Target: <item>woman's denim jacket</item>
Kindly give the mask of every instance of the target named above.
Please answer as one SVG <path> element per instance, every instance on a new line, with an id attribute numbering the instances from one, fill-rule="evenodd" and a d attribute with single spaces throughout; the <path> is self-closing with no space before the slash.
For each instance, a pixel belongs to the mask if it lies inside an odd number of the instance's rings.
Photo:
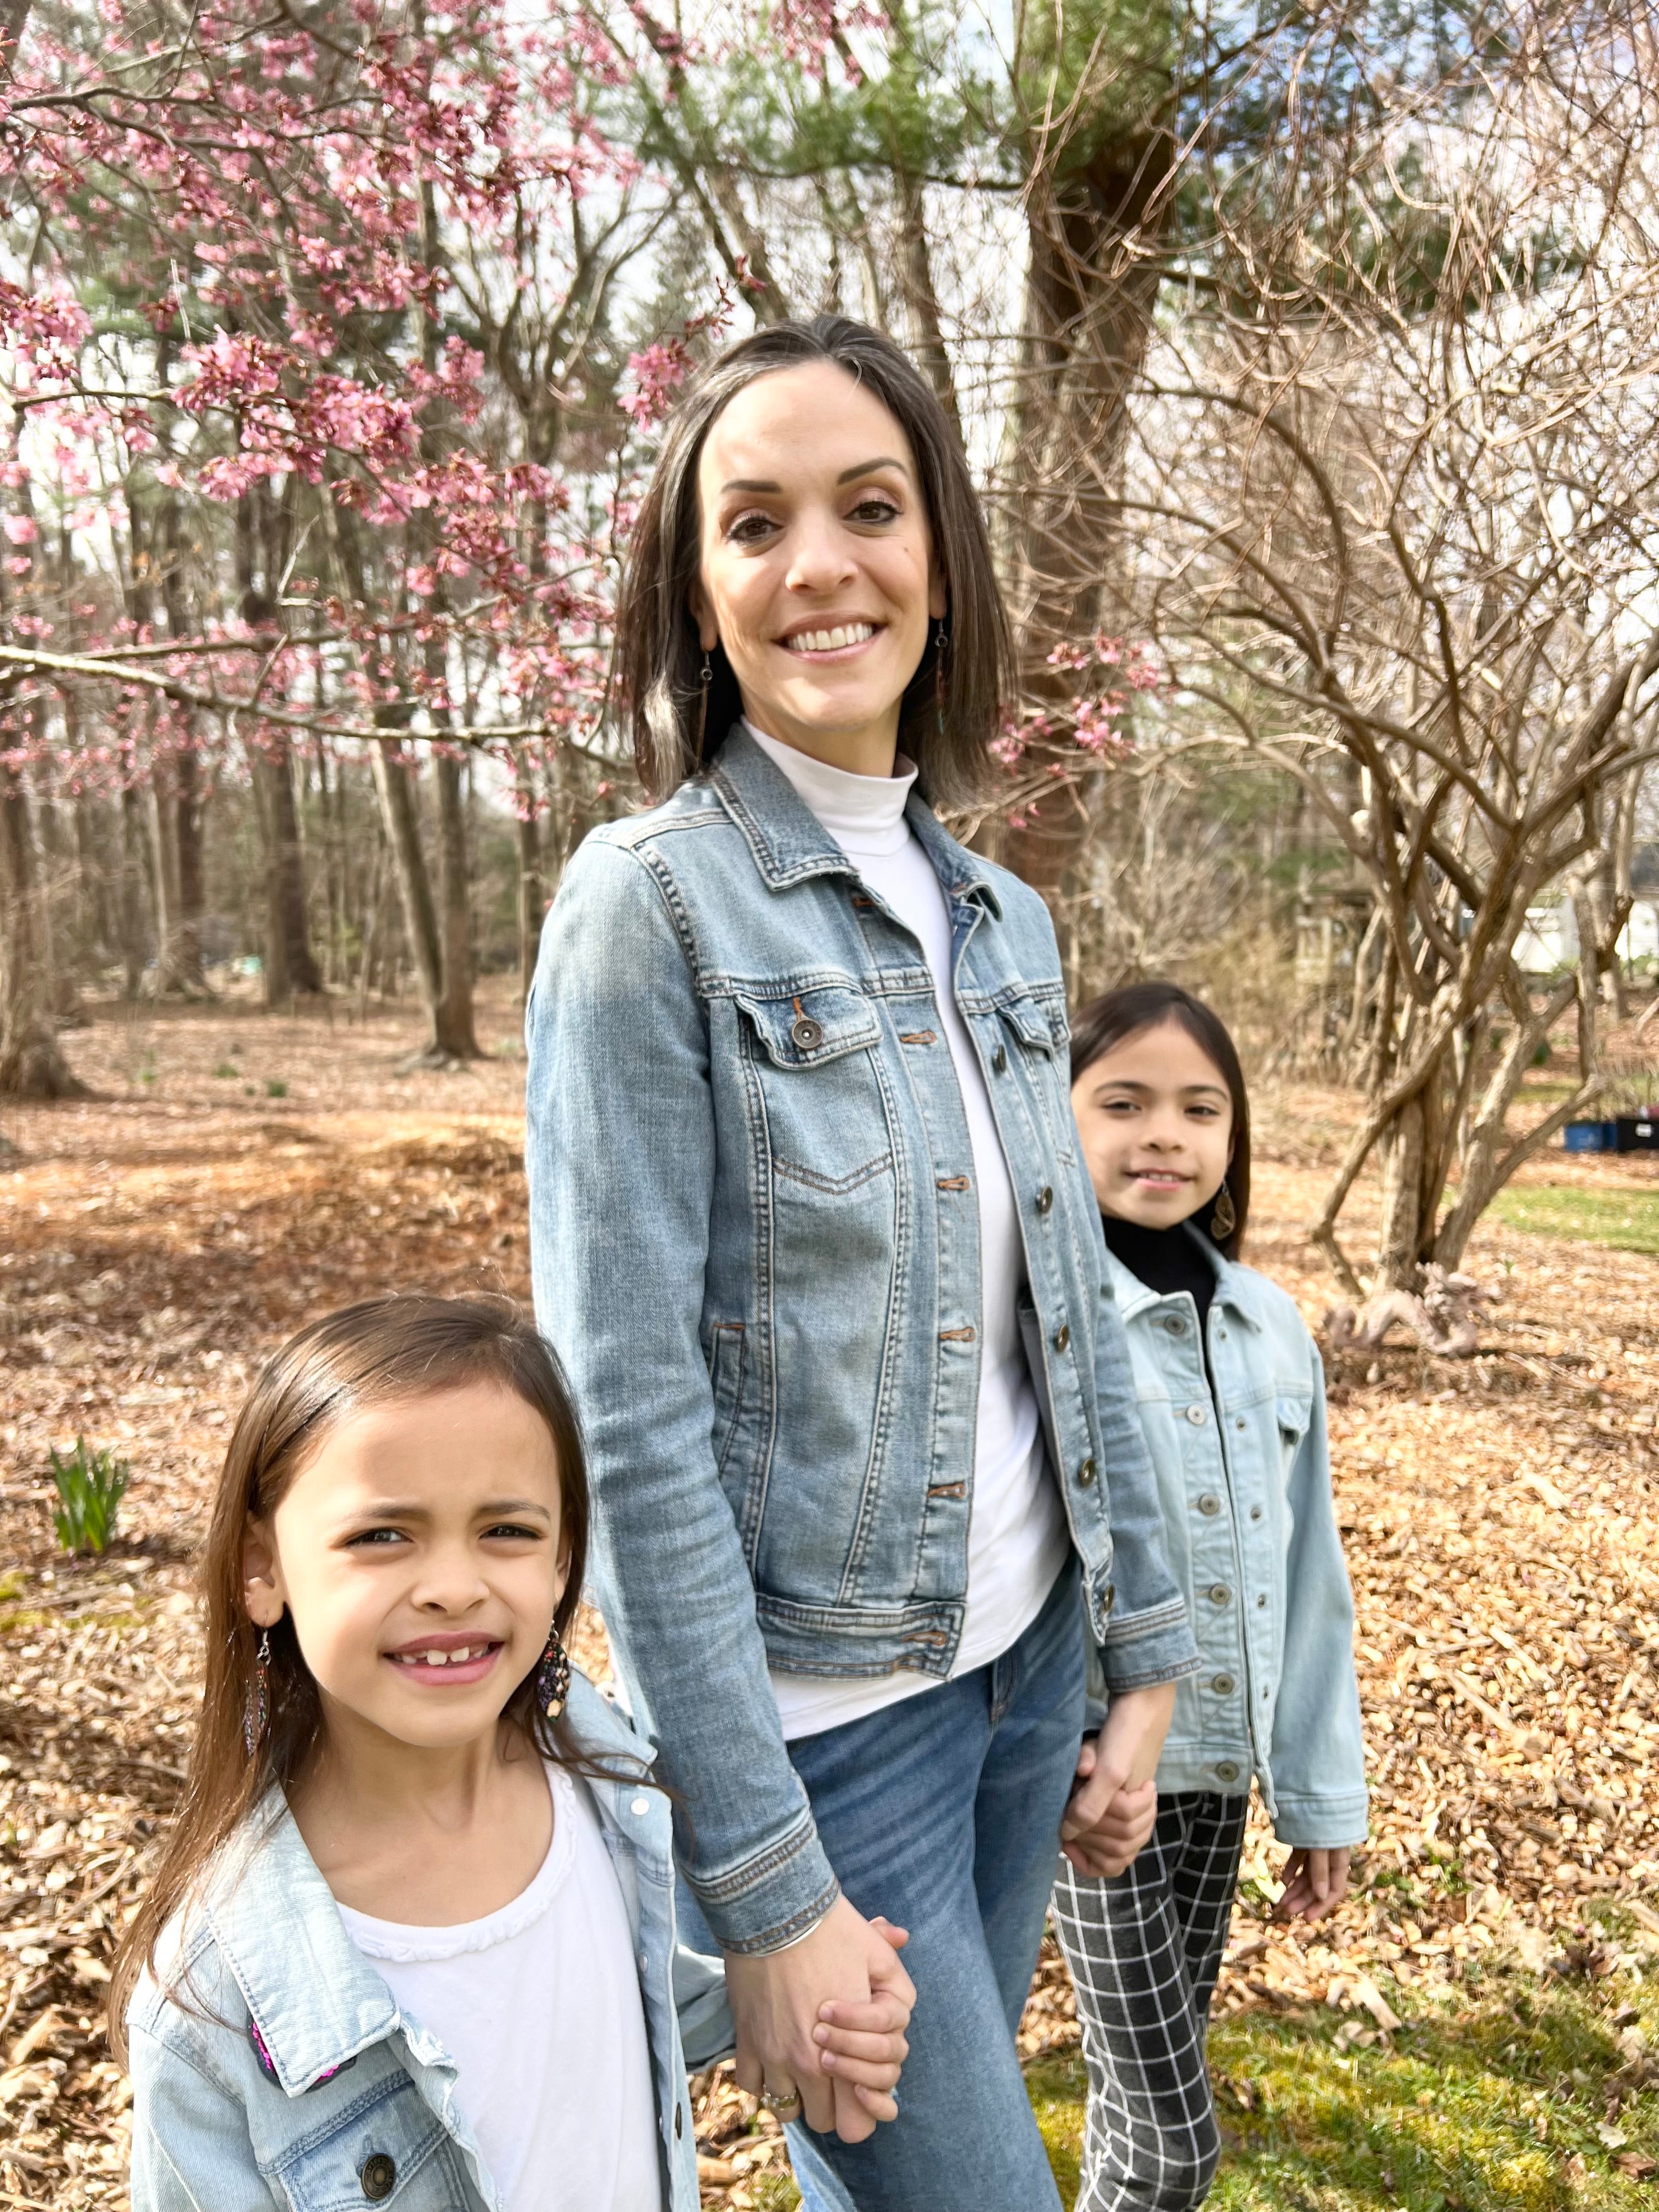
<path id="1" fill-rule="evenodd" d="M 1202 1665 L 1182 1683 L 1157 1778 L 1159 1791 L 1247 1792 L 1254 1772 L 1279 1839 L 1291 1845 L 1328 1848 L 1362 1843 L 1367 1832 L 1368 1802 L 1353 1650 L 1353 1607 L 1333 1507 L 1321 1357 L 1292 1299 L 1256 1271 L 1228 1261 L 1190 1230 L 1218 1278 L 1207 1324 L 1208 1378 L 1191 1295 L 1158 1296 L 1109 1252 L 1111 1284 L 1127 1332 L 1140 1416 L 1157 1471 L 1171 1561 L 1189 1600 Z M 1091 1725 L 1104 1713 L 1105 1686 L 1097 1666 L 1091 1684 Z"/>
<path id="2" fill-rule="evenodd" d="M 592 832 L 570 861 L 545 928 L 528 1016 L 528 1163 L 536 1311 L 570 1372 L 591 1454 L 596 1590 L 635 1712 L 678 1794 L 681 1863 L 716 1938 L 731 1952 L 767 1952 L 807 1931 L 837 1890 L 784 1744 L 767 1669 L 852 1678 L 949 1674 L 963 1624 L 979 1363 L 979 1243 L 968 1123 L 921 948 L 740 726 L 708 769 L 656 809 Z M 954 927 L 956 1000 L 982 1066 L 1019 1206 L 1029 1276 L 1026 1349 L 1108 1674 L 1119 1687 L 1169 1680 L 1194 1663 L 1191 1631 L 1169 1563 L 1119 1323 L 1105 1281 L 1105 1248 L 1070 1108 L 1064 988 L 1049 916 L 1035 892 L 958 845 L 913 794 L 907 818 L 941 879 Z"/>
<path id="3" fill-rule="evenodd" d="M 213 1873 L 198 1907 L 188 1908 L 164 1935 L 155 1977 L 142 1978 L 127 2015 L 134 2089 L 131 2212 L 330 2212 L 382 2201 L 395 2212 L 502 2212 L 504 2200 L 485 2169 L 457 2092 L 457 2071 L 434 2033 L 400 2009 L 386 1983 L 347 1936 L 335 1903 L 279 1793 L 268 1799 Z M 732 2049 L 722 1962 L 678 1949 L 674 1929 L 672 1821 L 664 1793 L 635 1781 L 588 1781 L 630 1917 L 653 2069 L 666 2212 L 696 2212 L 700 2199 L 684 2066 L 706 2067 Z M 640 1741 L 585 1679 L 574 1676 L 568 1710 L 574 1733 L 599 1762 L 626 1770 L 640 1764 Z M 164 1992 L 182 1977 L 182 2002 Z"/>

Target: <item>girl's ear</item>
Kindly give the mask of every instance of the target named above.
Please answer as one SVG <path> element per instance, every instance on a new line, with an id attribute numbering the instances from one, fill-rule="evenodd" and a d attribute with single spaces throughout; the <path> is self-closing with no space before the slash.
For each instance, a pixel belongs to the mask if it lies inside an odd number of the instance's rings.
<path id="1" fill-rule="evenodd" d="M 286 1594 L 275 1545 L 268 1528 L 251 1519 L 246 1524 L 243 1548 L 243 1601 L 249 1617 L 258 1627 L 272 1627 L 281 1620 L 286 1607 Z"/>

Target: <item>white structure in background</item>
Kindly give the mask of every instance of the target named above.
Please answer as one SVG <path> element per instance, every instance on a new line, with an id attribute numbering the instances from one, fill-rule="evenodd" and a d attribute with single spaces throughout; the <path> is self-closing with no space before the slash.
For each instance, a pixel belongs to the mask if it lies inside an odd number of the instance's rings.
<path id="1" fill-rule="evenodd" d="M 1535 975 L 1553 975 L 1577 964 L 1579 944 L 1576 917 L 1571 900 L 1564 896 L 1553 902 L 1529 908 L 1526 922 L 1516 942 L 1515 957 L 1522 972 Z M 1659 960 L 1659 886 L 1649 885 L 1638 890 L 1617 946 L 1620 961 L 1627 969 L 1635 963 Z"/>

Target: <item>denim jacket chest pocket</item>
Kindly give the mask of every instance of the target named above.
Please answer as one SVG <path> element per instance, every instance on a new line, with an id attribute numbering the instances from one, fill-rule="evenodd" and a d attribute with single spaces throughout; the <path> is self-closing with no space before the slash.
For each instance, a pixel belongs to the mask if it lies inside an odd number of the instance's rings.
<path id="1" fill-rule="evenodd" d="M 464 2160 L 453 2138 L 403 2068 L 388 2064 L 382 2077 L 351 2092 L 342 2076 L 340 2100 L 319 2115 L 316 2126 L 290 2139 L 269 2174 L 295 2212 L 361 2212 L 365 2206 L 384 2204 L 399 2212 L 461 2212 L 481 2201 L 464 2172 Z"/>
<path id="2" fill-rule="evenodd" d="M 894 1160 L 890 1118 L 877 1055 L 883 1035 L 878 1013 L 861 992 L 848 985 L 826 983 L 768 996 L 742 991 L 734 995 L 742 1017 L 748 1093 L 775 1196 L 781 1200 L 820 1205 L 855 1196 L 892 1172 Z"/>
<path id="3" fill-rule="evenodd" d="M 1076 1127 L 1070 1100 L 1069 1030 L 1063 1002 L 1056 1000 L 1051 1005 L 1032 993 L 1000 999 L 995 1010 L 1010 1044 L 1001 1048 L 1020 1069 L 1036 1116 L 1036 1134 L 1044 1150 L 1067 1166 L 1073 1163 Z"/>

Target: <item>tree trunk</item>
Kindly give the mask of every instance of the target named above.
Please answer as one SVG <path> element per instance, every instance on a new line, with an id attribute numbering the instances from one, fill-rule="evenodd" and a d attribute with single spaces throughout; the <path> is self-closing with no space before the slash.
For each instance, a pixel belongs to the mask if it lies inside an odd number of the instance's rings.
<path id="1" fill-rule="evenodd" d="M 265 840 L 266 910 L 266 1000 L 272 1006 L 284 1004 L 292 994 L 317 995 L 322 991 L 322 980 L 309 942 L 303 865 L 293 785 L 291 755 L 285 738 L 270 748 L 251 746 L 252 764 L 261 797 L 260 820 Z"/>
<path id="2" fill-rule="evenodd" d="M 118 903 L 120 957 L 122 961 L 124 996 L 130 1001 L 137 999 L 141 990 L 145 961 L 143 905 L 145 841 L 140 797 L 129 769 L 120 791 L 121 865 Z"/>
<path id="3" fill-rule="evenodd" d="M 436 910 L 420 836 L 412 787 L 410 760 L 400 743 L 388 739 L 371 749 L 371 764 L 404 921 L 406 935 L 430 1024 L 429 1050 L 441 1053 L 442 955 Z"/>
<path id="4" fill-rule="evenodd" d="M 13 764 L 0 763 L 0 892 L 5 902 L 0 920 L 0 1096 L 40 1100 L 85 1097 L 90 1094 L 67 1066 L 52 1024 L 43 955 L 44 931 L 25 788 L 21 771 Z"/>
<path id="5" fill-rule="evenodd" d="M 1173 140 L 1160 131 L 1106 143 L 1084 159 L 1033 176 L 1028 186 L 1029 261 L 1019 386 L 1003 467 L 1006 546 L 1022 693 L 1027 702 L 1066 717 L 1076 696 L 1076 675 L 1049 663 L 1055 647 L 1085 644 L 1113 612 L 1112 585 L 1121 563 L 1121 480 L 1128 430 L 1127 392 L 1146 356 L 1161 277 L 1150 253 L 1167 226 Z M 1057 890 L 1088 832 L 1086 809 L 1057 799 L 1047 814 L 1004 835 L 1003 860 L 1045 895 Z M 1054 755 L 1075 769 L 1075 751 L 1062 743 Z"/>
<path id="6" fill-rule="evenodd" d="M 517 912 L 521 1010 L 526 1006 L 533 981 L 545 896 L 541 821 L 526 750 L 522 745 L 514 745 L 513 757 L 516 796 L 519 864 L 517 891 Z"/>
<path id="7" fill-rule="evenodd" d="M 433 1042 L 437 1052 L 445 1058 L 473 1059 L 482 1056 L 475 1035 L 471 917 L 462 763 L 442 751 L 436 760 L 441 926 L 441 989 Z"/>

